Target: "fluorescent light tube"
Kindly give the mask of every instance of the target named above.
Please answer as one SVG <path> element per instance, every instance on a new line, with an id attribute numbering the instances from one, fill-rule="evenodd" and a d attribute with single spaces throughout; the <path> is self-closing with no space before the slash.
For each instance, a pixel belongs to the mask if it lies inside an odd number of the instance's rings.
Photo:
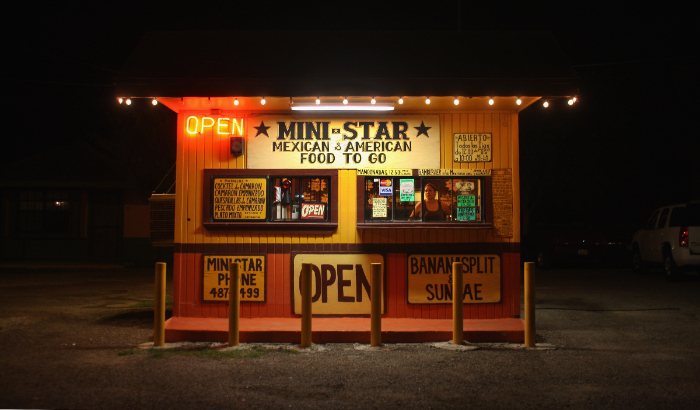
<path id="1" fill-rule="evenodd" d="M 318 105 L 314 104 L 306 104 L 296 103 L 292 106 L 292 110 L 297 111 L 390 111 L 394 110 L 393 104 L 383 104 L 379 103 L 375 104 L 353 104 L 351 103 L 346 105 L 338 103 L 339 104 L 322 104 Z"/>

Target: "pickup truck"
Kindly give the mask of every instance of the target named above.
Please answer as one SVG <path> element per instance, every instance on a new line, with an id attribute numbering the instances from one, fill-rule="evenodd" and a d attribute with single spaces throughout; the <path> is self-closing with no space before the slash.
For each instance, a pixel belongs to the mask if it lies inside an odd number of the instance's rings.
<path id="1" fill-rule="evenodd" d="M 700 201 L 692 201 L 687 203 L 667 206 L 657 209 L 648 220 L 644 227 L 634 234 L 632 242 L 632 267 L 635 272 L 643 272 L 652 266 L 661 267 L 666 278 L 671 281 L 677 279 L 684 270 L 695 270 L 700 272 Z"/>

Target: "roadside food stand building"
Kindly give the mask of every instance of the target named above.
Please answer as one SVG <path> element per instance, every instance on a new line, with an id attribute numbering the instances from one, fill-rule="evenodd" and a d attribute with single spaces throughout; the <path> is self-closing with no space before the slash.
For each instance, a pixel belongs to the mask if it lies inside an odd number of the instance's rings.
<path id="1" fill-rule="evenodd" d="M 549 33 L 379 32 L 149 32 L 114 81 L 118 98 L 162 103 L 178 114 L 173 316 L 166 324 L 166 340 L 227 340 L 228 264 L 237 262 L 241 270 L 241 341 L 297 341 L 300 309 L 300 264 L 313 263 L 314 342 L 369 340 L 369 263 L 383 263 L 383 341 L 449 340 L 451 333 L 451 261 L 464 262 L 465 339 L 475 341 L 522 341 L 524 328 L 520 317 L 520 217 L 518 112 L 539 100 L 575 97 L 577 77 Z"/>

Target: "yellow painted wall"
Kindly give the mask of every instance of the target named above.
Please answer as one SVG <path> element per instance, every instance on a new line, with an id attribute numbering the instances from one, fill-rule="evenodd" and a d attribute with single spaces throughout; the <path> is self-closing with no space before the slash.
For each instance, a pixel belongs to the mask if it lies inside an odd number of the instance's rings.
<path id="1" fill-rule="evenodd" d="M 297 243 L 419 243 L 520 242 L 520 214 L 519 168 L 518 153 L 519 149 L 517 113 L 512 111 L 436 112 L 430 114 L 439 114 L 441 126 L 441 168 L 513 169 L 513 238 L 503 238 L 495 236 L 492 229 L 438 229 L 392 228 L 356 229 L 356 170 L 339 170 L 338 230 L 330 234 L 311 234 L 294 231 L 283 232 L 238 233 L 234 230 L 208 230 L 203 227 L 203 169 L 246 169 L 246 155 L 234 158 L 230 154 L 230 142 L 228 136 L 219 136 L 210 128 L 202 134 L 192 135 L 185 132 L 185 121 L 191 115 L 212 115 L 207 111 L 180 111 L 178 115 L 177 160 L 176 170 L 177 176 L 175 243 L 192 244 L 264 243 L 268 244 Z M 453 163 L 452 158 L 453 133 L 492 133 L 492 163 Z M 231 112 L 222 112 L 225 117 L 242 117 Z"/>

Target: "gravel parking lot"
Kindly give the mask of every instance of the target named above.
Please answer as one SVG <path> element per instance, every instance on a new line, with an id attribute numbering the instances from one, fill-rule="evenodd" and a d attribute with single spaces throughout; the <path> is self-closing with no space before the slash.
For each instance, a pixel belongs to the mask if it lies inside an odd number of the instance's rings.
<path id="1" fill-rule="evenodd" d="M 248 346 L 240 350 L 213 349 L 195 345 L 166 350 L 137 349 L 137 345 L 152 340 L 153 271 L 128 269 L 32 269 L 0 268 L 0 408 L 147 408 L 151 409 L 234 408 L 380 408 L 384 409 L 501 408 L 700 408 L 700 390 L 696 387 L 700 372 L 700 275 L 688 274 L 682 282 L 668 283 L 658 273 L 638 276 L 626 269 L 566 269 L 537 272 L 537 316 L 538 342 L 554 344 L 557 350 L 528 351 L 497 345 L 479 345 L 477 350 L 457 351 L 439 349 L 426 344 L 389 345 L 378 350 L 349 344 L 319 345 L 308 351 L 282 346 Z"/>

